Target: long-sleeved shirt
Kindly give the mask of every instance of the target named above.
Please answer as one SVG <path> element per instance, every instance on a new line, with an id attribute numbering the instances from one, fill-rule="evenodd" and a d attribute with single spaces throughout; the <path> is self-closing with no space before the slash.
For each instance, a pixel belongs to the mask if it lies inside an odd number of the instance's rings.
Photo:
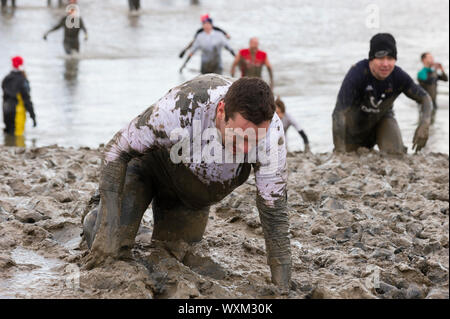
<path id="1" fill-rule="evenodd" d="M 104 162 L 99 189 L 120 194 L 128 161 L 153 150 L 164 149 L 170 152 L 172 161 L 179 161 L 188 169 L 205 185 L 222 183 L 225 190 L 222 198 L 233 190 L 226 185 L 235 185 L 232 181 L 239 176 L 242 163 L 227 159 L 228 151 L 224 148 L 215 123 L 217 105 L 224 97 L 232 83 L 232 79 L 217 75 L 202 75 L 173 89 L 117 133 L 105 148 Z M 286 186 L 287 182 L 286 149 L 283 127 L 279 117 L 275 114 L 264 139 L 245 157 L 245 161 L 252 162 L 255 172 L 255 179 L 257 191 L 257 204 L 260 214 L 266 240 L 269 264 L 290 264 L 290 252 L 288 234 L 288 221 L 286 209 Z M 184 145 L 183 153 L 177 146 Z M 214 158 L 211 157 L 211 149 L 214 149 Z"/>
<path id="2" fill-rule="evenodd" d="M 333 128 L 336 137 L 346 143 L 362 145 L 366 146 L 368 136 L 372 135 L 374 129 L 381 119 L 388 115 L 393 117 L 393 104 L 397 97 L 402 93 L 431 110 L 432 106 L 430 97 L 419 85 L 415 84 L 411 77 L 399 67 L 395 66 L 391 74 L 385 80 L 378 80 L 372 74 L 369 67 L 369 61 L 365 59 L 352 66 L 345 78 L 343 82 L 337 98 L 336 106 L 333 112 Z"/>
<path id="3" fill-rule="evenodd" d="M 229 46 L 228 41 L 223 33 L 212 29 L 210 33 L 203 32 L 199 33 L 194 42 L 191 50 L 190 54 L 193 54 L 200 49 L 202 53 L 201 57 L 202 69 L 206 69 L 204 73 L 213 72 L 217 70 L 221 72 L 222 68 L 223 69 L 221 56 L 221 52 L 224 47 L 232 52 L 232 48 Z"/>
<path id="4" fill-rule="evenodd" d="M 79 35 L 80 29 L 87 33 L 87 30 L 84 23 L 82 18 L 80 17 L 72 17 L 69 15 L 62 18 L 59 23 L 47 32 L 51 32 L 56 30 L 62 27 L 64 27 L 64 41 L 67 42 L 78 42 L 79 40 Z M 79 25 L 75 24 L 75 19 L 79 19 Z M 67 21 L 68 19 L 71 23 L 66 23 Z M 70 25 L 73 23 L 74 25 Z"/>
<path id="5" fill-rule="evenodd" d="M 13 70 L 6 76 L 2 82 L 3 96 L 3 101 L 6 102 L 11 101 L 14 105 L 18 103 L 17 94 L 20 94 L 24 104 L 25 108 L 29 113 L 31 118 L 35 118 L 34 110 L 30 95 L 30 88 L 29 83 L 22 71 L 18 70 Z"/>

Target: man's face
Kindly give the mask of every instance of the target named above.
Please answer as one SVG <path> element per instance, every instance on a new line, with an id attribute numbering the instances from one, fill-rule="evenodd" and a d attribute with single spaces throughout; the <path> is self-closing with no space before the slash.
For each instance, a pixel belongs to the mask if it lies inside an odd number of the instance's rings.
<path id="1" fill-rule="evenodd" d="M 373 76 L 379 80 L 385 80 L 392 72 L 394 68 L 397 60 L 390 56 L 384 56 L 386 57 L 376 58 L 372 59 L 369 63 L 369 66 Z"/>
<path id="2" fill-rule="evenodd" d="M 271 121 L 265 121 L 257 125 L 246 119 L 240 113 L 235 113 L 233 117 L 228 119 L 225 123 L 225 104 L 222 100 L 217 107 L 216 116 L 216 126 L 219 130 L 222 136 L 222 143 L 226 149 L 231 150 L 233 154 L 247 154 L 254 147 L 265 137 Z M 254 134 L 245 135 L 250 132 Z"/>
<path id="3" fill-rule="evenodd" d="M 249 46 L 250 50 L 254 51 L 258 50 L 259 42 L 257 38 L 252 38 L 251 40 L 250 38 Z"/>
<path id="4" fill-rule="evenodd" d="M 434 64 L 434 58 L 432 54 L 428 53 L 424 58 L 423 60 L 423 64 L 427 67 L 432 67 Z"/>
<path id="5" fill-rule="evenodd" d="M 203 25 L 203 30 L 208 33 L 211 32 L 212 28 L 212 24 L 208 22 L 204 22 Z"/>

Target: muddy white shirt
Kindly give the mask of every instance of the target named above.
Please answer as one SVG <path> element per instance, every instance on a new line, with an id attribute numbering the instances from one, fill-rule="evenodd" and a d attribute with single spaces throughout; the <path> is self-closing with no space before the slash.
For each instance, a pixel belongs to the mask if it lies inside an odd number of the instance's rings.
<path id="1" fill-rule="evenodd" d="M 180 162 L 188 168 L 205 184 L 212 182 L 226 182 L 238 177 L 240 163 L 233 160 L 223 146 L 215 125 L 216 106 L 224 97 L 233 80 L 223 76 L 209 74 L 199 76 L 192 80 L 172 89 L 163 97 L 119 131 L 105 149 L 105 164 L 116 161 L 121 157 L 132 157 L 149 152 L 153 149 L 165 148 L 170 152 L 172 161 L 176 163 Z M 268 130 L 266 137 L 244 158 L 248 162 L 254 163 L 256 184 L 259 196 L 265 201 L 265 205 L 272 206 L 274 202 L 284 196 L 286 192 L 287 173 L 286 166 L 286 148 L 282 122 L 275 113 Z"/>
<path id="2" fill-rule="evenodd" d="M 205 32 L 201 32 L 196 38 L 194 42 L 190 53 L 193 54 L 200 49 L 202 53 L 201 58 L 202 64 L 207 64 L 212 62 L 217 63 L 218 67 L 222 70 L 222 65 L 221 52 L 224 47 L 228 49 L 228 50 L 232 50 L 228 43 L 226 36 L 220 31 L 212 30 L 209 34 Z"/>

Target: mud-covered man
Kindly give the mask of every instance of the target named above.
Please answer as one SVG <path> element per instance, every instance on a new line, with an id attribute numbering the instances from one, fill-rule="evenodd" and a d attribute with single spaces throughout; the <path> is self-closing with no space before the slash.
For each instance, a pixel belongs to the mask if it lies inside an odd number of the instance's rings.
<path id="1" fill-rule="evenodd" d="M 59 29 L 63 27 L 64 29 L 64 37 L 63 44 L 66 54 L 78 53 L 80 48 L 79 37 L 80 30 L 83 30 L 85 37 L 86 42 L 88 38 L 88 34 L 83 20 L 80 15 L 79 9 L 74 0 L 70 0 L 70 4 L 67 8 L 68 14 L 62 18 L 58 24 L 44 34 L 43 39 L 47 41 L 48 34 Z"/>
<path id="2" fill-rule="evenodd" d="M 230 78 L 209 74 L 200 76 L 172 89 L 163 97 L 116 134 L 106 146 L 100 180 L 100 207 L 90 212 L 84 219 L 84 236 L 91 250 L 87 262 L 88 268 L 103 262 L 109 256 L 115 258 L 127 258 L 130 254 L 143 215 L 151 202 L 154 219 L 153 239 L 165 241 L 181 240 L 189 243 L 201 241 L 207 223 L 210 205 L 217 203 L 248 179 L 252 166 L 255 173 L 257 192 L 256 201 L 266 242 L 267 260 L 272 273 L 272 280 L 286 291 L 289 286 L 291 271 L 291 255 L 288 235 L 289 223 L 286 209 L 287 191 L 286 149 L 282 123 L 276 114 L 273 95 L 268 85 L 259 78 L 243 78 L 233 82 Z"/>
<path id="3" fill-rule="evenodd" d="M 197 35 L 188 56 L 188 60 L 194 55 L 196 51 L 200 50 L 202 54 L 201 57 L 201 73 L 204 74 L 211 73 L 222 74 L 223 68 L 221 54 L 223 48 L 227 49 L 232 55 L 235 55 L 233 49 L 229 45 L 227 38 L 223 33 L 214 29 L 212 19 L 208 17 L 202 20 L 203 31 Z"/>
<path id="4" fill-rule="evenodd" d="M 396 65 L 397 55 L 396 41 L 391 34 L 380 33 L 371 38 L 369 58 L 361 61 L 351 67 L 344 80 L 338 95 L 337 102 L 333 114 L 333 139 L 336 152 L 351 152 L 360 147 L 373 148 L 376 144 L 382 152 L 394 154 L 404 154 L 408 150 L 403 144 L 401 133 L 393 111 L 393 103 L 401 93 L 421 104 L 421 113 L 418 127 L 415 132 L 413 140 L 413 150 L 419 151 L 424 147 L 427 141 L 431 117 L 432 103 L 430 97 L 419 85 L 415 84 L 409 75 Z"/>

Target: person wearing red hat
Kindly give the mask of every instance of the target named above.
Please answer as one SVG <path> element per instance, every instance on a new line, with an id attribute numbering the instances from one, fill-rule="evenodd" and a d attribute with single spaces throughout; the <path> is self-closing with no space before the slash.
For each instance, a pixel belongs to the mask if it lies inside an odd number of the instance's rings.
<path id="1" fill-rule="evenodd" d="M 183 58 L 185 52 L 191 48 L 197 37 L 200 33 L 204 32 L 203 26 L 202 28 L 198 29 L 195 34 L 193 39 L 183 51 L 179 54 L 179 58 Z M 230 39 L 230 36 L 222 29 L 218 27 L 214 26 L 213 25 L 213 29 L 222 33 L 225 35 L 227 39 Z M 201 21 L 202 25 L 208 18 L 211 22 L 212 24 L 212 20 L 209 15 L 210 14 L 205 14 L 201 16 Z"/>
<path id="2" fill-rule="evenodd" d="M 79 35 L 80 29 L 84 31 L 85 37 L 86 42 L 88 38 L 88 33 L 82 18 L 80 16 L 78 7 L 76 5 L 77 2 L 75 0 L 71 0 L 68 14 L 60 20 L 58 24 L 44 34 L 43 39 L 46 40 L 49 33 L 64 27 L 64 41 L 63 43 L 65 52 L 68 54 L 72 54 L 72 52 L 79 52 Z"/>
<path id="3" fill-rule="evenodd" d="M 33 122 L 33 126 L 36 127 L 36 118 L 32 102 L 30 96 L 30 86 L 25 74 L 21 69 L 24 63 L 23 58 L 19 56 L 12 57 L 13 70 L 2 80 L 3 100 L 3 120 L 5 125 L 4 132 L 9 135 L 16 136 L 23 136 L 25 128 L 26 114 L 27 110 Z"/>

